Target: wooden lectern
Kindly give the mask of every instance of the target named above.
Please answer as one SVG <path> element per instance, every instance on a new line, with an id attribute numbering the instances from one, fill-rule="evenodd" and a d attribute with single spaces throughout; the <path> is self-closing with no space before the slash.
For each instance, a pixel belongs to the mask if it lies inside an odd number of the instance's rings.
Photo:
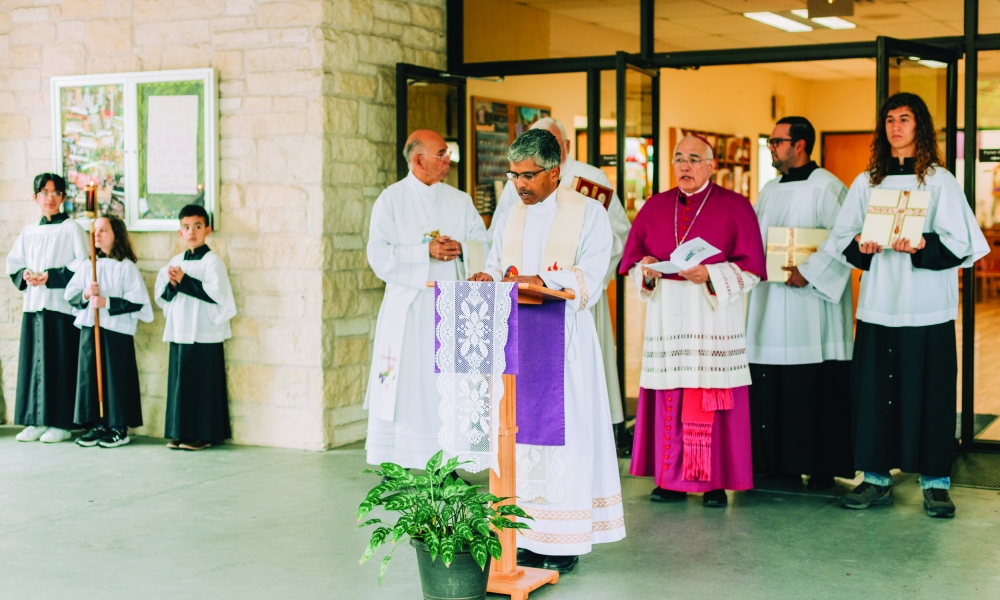
<path id="1" fill-rule="evenodd" d="M 527 600 L 529 593 L 546 584 L 556 584 L 559 580 L 559 573 L 552 570 L 517 566 L 516 561 L 517 546 L 515 529 L 507 529 L 498 533 L 502 549 L 501 559 L 492 561 L 487 591 L 496 594 L 509 595 L 512 600 Z M 498 441 L 498 461 L 501 473 L 500 477 L 490 468 L 489 492 L 497 496 L 511 498 L 502 504 L 516 504 L 516 375 L 503 374 L 504 395 L 500 402 Z M 558 291 L 534 284 L 518 283 L 518 304 L 538 305 L 548 301 L 562 301 L 575 299 L 575 290 L 567 289 Z M 428 287 L 433 287 L 435 282 L 428 282 Z"/>

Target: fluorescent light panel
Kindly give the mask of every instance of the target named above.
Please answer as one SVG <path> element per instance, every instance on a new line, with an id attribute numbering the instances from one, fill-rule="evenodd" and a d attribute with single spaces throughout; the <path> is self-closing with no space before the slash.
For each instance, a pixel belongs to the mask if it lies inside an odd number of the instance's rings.
<path id="1" fill-rule="evenodd" d="M 947 68 L 947 63 L 931 60 L 919 60 L 918 63 L 919 64 L 929 68 L 938 69 Z"/>
<path id="2" fill-rule="evenodd" d="M 844 29 L 855 29 L 857 25 L 839 17 L 819 17 L 809 20 L 826 28 L 839 30 Z M 809 19 L 809 14 L 807 9 L 797 9 L 789 12 L 803 19 Z"/>
<path id="3" fill-rule="evenodd" d="M 742 15 L 756 21 L 782 30 L 788 32 L 802 32 L 813 31 L 812 27 L 770 12 L 749 12 Z"/>

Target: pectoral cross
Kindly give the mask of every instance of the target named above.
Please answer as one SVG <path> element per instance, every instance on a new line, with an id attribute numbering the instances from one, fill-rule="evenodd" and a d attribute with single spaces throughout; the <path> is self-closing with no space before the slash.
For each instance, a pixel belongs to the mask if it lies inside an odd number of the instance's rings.
<path id="1" fill-rule="evenodd" d="M 767 244 L 766 250 L 768 253 L 775 252 L 786 252 L 786 267 L 795 267 L 795 254 L 807 253 L 811 254 L 818 251 L 818 246 L 803 246 L 796 245 L 796 239 L 795 228 L 788 228 L 787 240 L 785 244 Z"/>
<path id="2" fill-rule="evenodd" d="M 894 217 L 889 245 L 898 240 L 905 217 L 910 216 L 925 217 L 928 210 L 921 208 L 910 208 L 908 205 L 910 198 L 910 191 L 903 191 L 900 195 L 896 207 L 886 206 L 869 206 L 866 212 L 868 214 L 892 214 Z"/>

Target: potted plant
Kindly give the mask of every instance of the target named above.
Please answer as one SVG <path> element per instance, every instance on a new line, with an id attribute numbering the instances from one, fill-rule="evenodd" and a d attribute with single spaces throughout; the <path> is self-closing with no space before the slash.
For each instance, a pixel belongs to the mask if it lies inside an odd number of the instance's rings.
<path id="1" fill-rule="evenodd" d="M 462 463 L 454 457 L 443 464 L 440 450 L 426 464 L 426 474 L 415 476 L 398 464 L 382 463 L 379 470 L 367 469 L 363 471 L 383 477 L 382 483 L 371 490 L 358 508 L 357 517 L 359 522 L 377 506 L 382 506 L 385 511 L 400 513 L 393 525 L 375 517 L 362 523 L 358 527 L 377 525 L 359 564 L 363 564 L 374 556 L 377 550 L 389 541 L 395 546 L 382 560 L 378 578 L 380 584 L 399 541 L 409 535 L 411 545 L 416 548 L 424 598 L 485 598 L 490 558 L 500 559 L 502 547 L 493 530 L 528 529 L 527 523 L 514 521 L 507 517 L 531 518 L 519 506 L 498 504 L 508 499 L 480 492 L 481 486 L 469 485 L 454 473 Z"/>

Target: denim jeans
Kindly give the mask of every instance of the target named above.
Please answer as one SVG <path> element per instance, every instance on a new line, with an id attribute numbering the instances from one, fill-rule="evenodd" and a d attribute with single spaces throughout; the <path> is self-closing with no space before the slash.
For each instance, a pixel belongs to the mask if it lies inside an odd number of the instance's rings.
<path id="1" fill-rule="evenodd" d="M 950 477 L 932 477 L 920 476 L 920 484 L 922 489 L 942 489 L 946 490 L 950 488 Z M 892 486 L 893 481 L 890 474 L 882 474 L 871 472 L 864 472 L 864 481 L 870 483 L 884 487 Z"/>

